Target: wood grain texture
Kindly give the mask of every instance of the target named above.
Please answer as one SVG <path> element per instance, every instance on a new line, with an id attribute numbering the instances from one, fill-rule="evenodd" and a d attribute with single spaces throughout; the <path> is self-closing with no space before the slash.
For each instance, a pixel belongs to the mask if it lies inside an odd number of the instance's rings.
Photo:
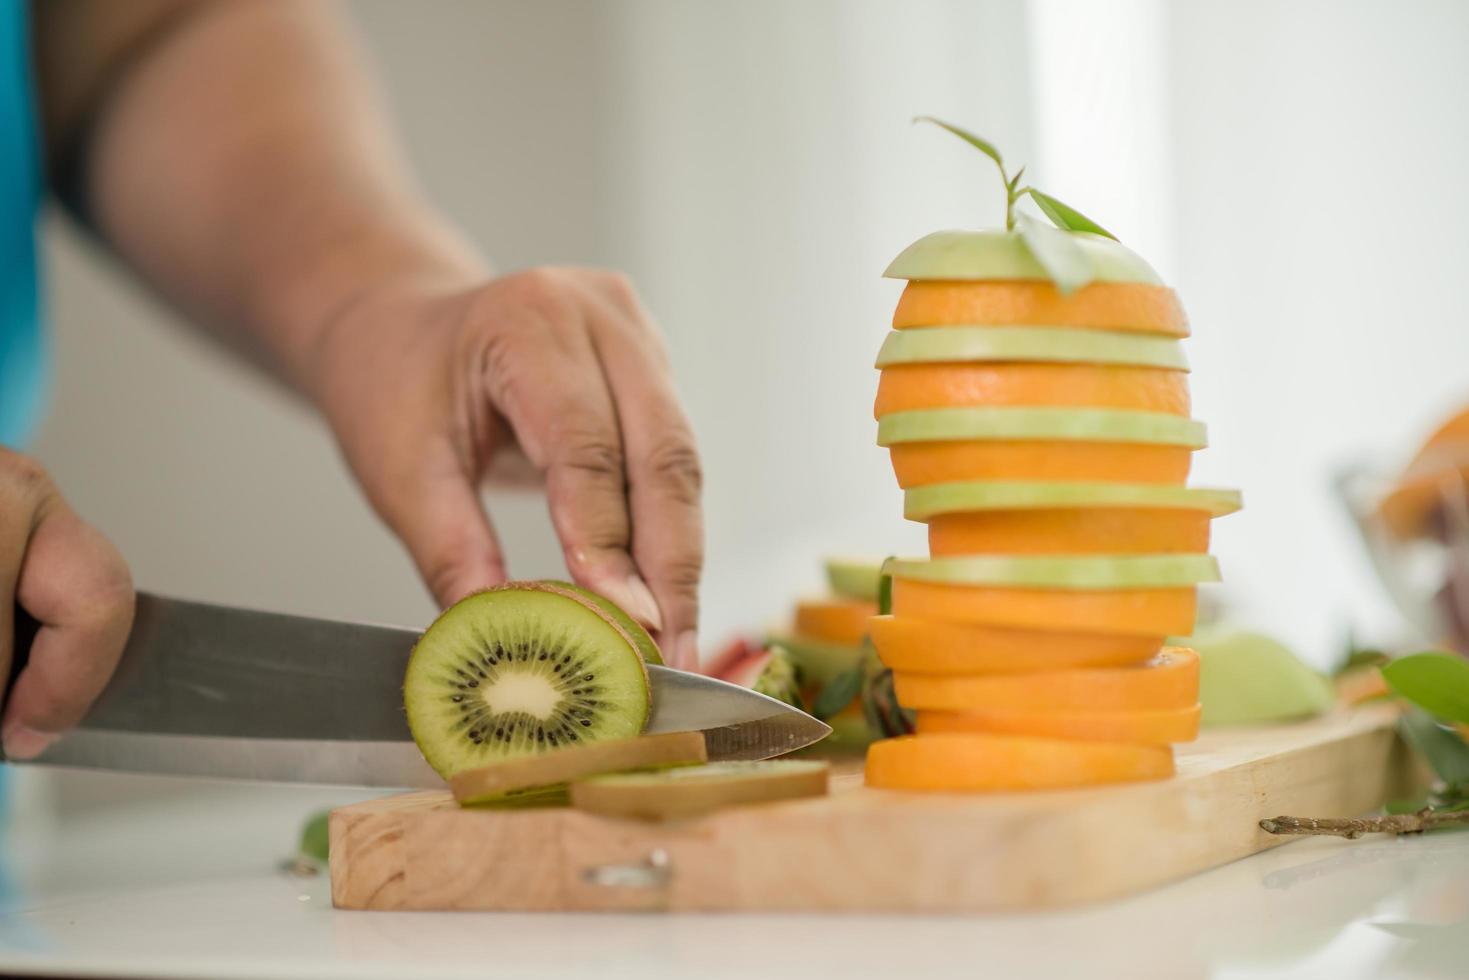
<path id="1" fill-rule="evenodd" d="M 1046 908 L 1124 895 L 1206 869 L 1285 842 L 1258 829 L 1258 819 L 1283 814 L 1339 816 L 1363 814 L 1397 793 L 1411 768 L 1394 732 L 1395 710 L 1376 704 L 1294 726 L 1215 732 L 1179 751 L 1178 775 L 1170 780 L 1121 787 L 988 796 L 889 792 L 865 788 L 858 772 L 833 777 L 831 797 L 735 808 L 692 820 L 659 824 L 600 817 L 565 808 L 492 811 L 459 809 L 446 792 L 420 792 L 340 808 L 330 818 L 333 903 L 351 909 L 609 910 L 763 910 L 960 912 Z"/>

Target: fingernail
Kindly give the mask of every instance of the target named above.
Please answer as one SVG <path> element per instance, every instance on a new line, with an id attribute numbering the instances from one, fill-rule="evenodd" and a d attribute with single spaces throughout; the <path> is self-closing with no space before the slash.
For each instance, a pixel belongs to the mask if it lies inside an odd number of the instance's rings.
<path id="1" fill-rule="evenodd" d="M 655 632 L 661 631 L 663 627 L 660 610 L 650 590 L 640 577 L 633 575 L 626 580 L 626 591 L 628 600 L 624 610 Z"/>
<path id="2" fill-rule="evenodd" d="M 39 731 L 16 723 L 7 729 L 3 737 L 3 745 L 6 758 L 20 761 L 33 759 L 41 754 L 58 739 L 59 735 Z"/>
<path id="3" fill-rule="evenodd" d="M 687 630 L 680 634 L 675 643 L 675 666 L 684 670 L 697 670 L 700 663 L 700 657 L 697 633 L 695 630 Z"/>

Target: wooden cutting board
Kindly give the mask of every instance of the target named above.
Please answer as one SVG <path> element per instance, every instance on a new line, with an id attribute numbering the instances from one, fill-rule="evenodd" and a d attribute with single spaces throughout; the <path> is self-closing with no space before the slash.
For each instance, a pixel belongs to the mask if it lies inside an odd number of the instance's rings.
<path id="1" fill-rule="evenodd" d="M 729 809 L 690 821 L 659 824 L 599 817 L 566 808 L 498 811 L 460 809 L 444 791 L 418 792 L 340 808 L 330 818 L 333 904 L 346 909 L 503 910 L 761 910 L 952 912 L 1037 909 L 1124 895 L 1228 862 L 1289 840 L 1261 832 L 1256 821 L 1279 814 L 1338 816 L 1363 814 L 1403 790 L 1410 767 L 1394 732 L 1395 710 L 1376 704 L 1296 725 L 1215 732 L 1179 750 L 1178 776 L 1166 781 L 1110 788 L 983 796 L 903 793 L 865 788 L 857 771 L 834 776 L 831 797 Z"/>

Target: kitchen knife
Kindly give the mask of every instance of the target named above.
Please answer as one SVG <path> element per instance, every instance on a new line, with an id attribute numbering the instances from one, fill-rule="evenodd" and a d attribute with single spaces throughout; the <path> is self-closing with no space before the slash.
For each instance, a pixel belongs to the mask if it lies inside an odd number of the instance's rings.
<path id="1" fill-rule="evenodd" d="M 402 684 L 407 658 L 420 633 L 408 629 L 325 620 L 235 608 L 139 593 L 134 624 L 117 672 L 82 722 L 34 761 L 47 764 L 163 774 L 382 787 L 435 787 L 444 785 L 413 744 L 402 706 Z M 700 675 L 649 664 L 653 705 L 647 732 L 703 731 L 710 759 L 765 759 L 807 746 L 830 734 L 830 727 L 797 709 L 742 687 Z M 36 626 L 22 615 L 17 624 L 16 665 L 23 662 Z"/>

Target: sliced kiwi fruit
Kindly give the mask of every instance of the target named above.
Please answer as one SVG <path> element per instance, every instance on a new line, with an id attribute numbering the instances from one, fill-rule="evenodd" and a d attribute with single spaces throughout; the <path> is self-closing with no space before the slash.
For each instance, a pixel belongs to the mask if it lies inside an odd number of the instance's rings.
<path id="1" fill-rule="evenodd" d="M 460 773 L 450 778 L 450 787 L 459 803 L 465 806 L 512 803 L 528 798 L 541 799 L 558 796 L 565 784 L 599 774 L 672 766 L 695 765 L 708 761 L 703 732 L 677 732 L 605 741 L 563 748 L 530 757 L 511 758 Z"/>
<path id="2" fill-rule="evenodd" d="M 1019 588 L 1089 589 L 1145 589 L 1183 587 L 1220 580 L 1217 562 L 1212 556 L 1204 554 L 1166 554 L 1162 555 L 1066 556 L 961 556 L 894 561 L 892 568 L 894 576 L 912 580 L 948 584 Z"/>
<path id="3" fill-rule="evenodd" d="M 557 580 L 552 583 L 575 593 L 592 602 L 615 619 L 618 623 L 630 636 L 646 663 L 660 666 L 664 664 L 659 648 L 646 629 L 616 603 L 599 594 L 571 583 Z"/>
<path id="4" fill-rule="evenodd" d="M 652 772 L 601 776 L 575 781 L 570 788 L 571 801 L 577 808 L 604 815 L 654 820 L 689 818 L 731 805 L 758 803 L 823 795 L 828 791 L 829 765 L 815 760 L 768 760 L 764 761 L 734 761 Z"/>
<path id="5" fill-rule="evenodd" d="M 925 521 L 937 515 L 976 511 L 1111 507 L 1203 510 L 1220 517 L 1238 510 L 1242 507 L 1240 491 L 1222 489 L 1188 488 L 1170 485 L 1078 482 L 975 481 L 935 484 L 911 488 L 905 492 L 904 516 L 909 520 Z"/>
<path id="6" fill-rule="evenodd" d="M 1136 366 L 1188 371 L 1188 363 L 1180 342 L 1174 338 L 1061 326 L 953 325 L 894 330 L 886 337 L 876 360 L 875 368 L 904 364 L 962 362 L 1057 362 Z"/>
<path id="7" fill-rule="evenodd" d="M 859 601 L 877 602 L 881 575 L 882 559 L 869 559 L 833 557 L 825 560 L 825 571 L 832 592 L 838 596 Z"/>
<path id="8" fill-rule="evenodd" d="M 823 687 L 861 662 L 862 647 L 830 643 L 797 634 L 773 634 L 768 639 L 769 644 L 780 647 L 788 653 L 796 669 L 801 686 Z"/>
<path id="9" fill-rule="evenodd" d="M 1112 409 L 1036 407 L 954 407 L 890 412 L 879 419 L 878 445 L 889 446 L 900 443 L 980 439 L 1003 440 L 1057 440 L 1157 444 L 1201 448 L 1207 445 L 1206 427 L 1200 422 L 1170 413 Z"/>
<path id="10" fill-rule="evenodd" d="M 410 656 L 403 688 L 409 729 L 428 763 L 445 778 L 491 762 L 609 739 L 623 739 L 638 735 L 646 724 L 651 704 L 647 671 L 636 640 L 609 612 L 580 593 L 555 583 L 524 581 L 470 595 L 443 612 L 421 637 Z"/>
<path id="11" fill-rule="evenodd" d="M 991 229 L 978 231 L 950 230 L 931 233 L 909 245 L 892 261 L 883 274 L 886 278 L 927 280 L 1050 279 L 1049 275 L 1017 231 Z M 1116 240 L 1084 232 L 1062 232 L 1080 249 L 1091 268 L 1091 280 L 1102 282 L 1123 282 L 1161 285 L 1163 281 L 1143 258 Z"/>

